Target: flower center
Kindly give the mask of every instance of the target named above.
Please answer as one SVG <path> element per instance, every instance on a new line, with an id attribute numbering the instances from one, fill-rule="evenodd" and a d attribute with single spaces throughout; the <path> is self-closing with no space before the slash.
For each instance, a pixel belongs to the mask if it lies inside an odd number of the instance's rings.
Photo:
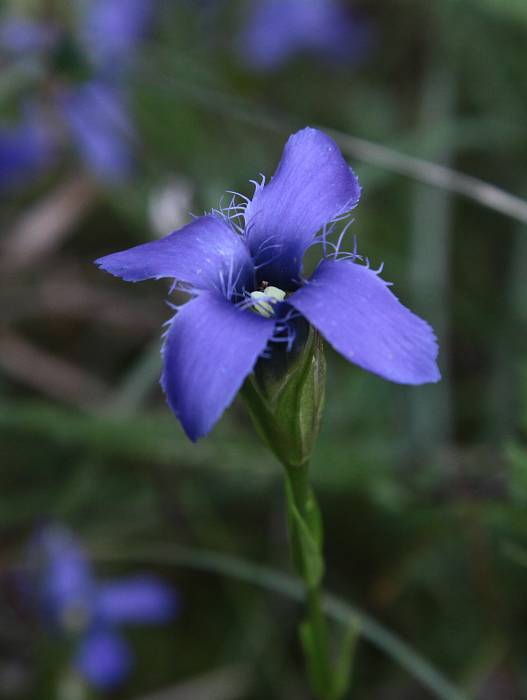
<path id="1" fill-rule="evenodd" d="M 286 295 L 285 291 L 264 281 L 259 290 L 251 292 L 250 296 L 253 301 L 256 302 L 252 308 L 253 311 L 267 318 L 273 317 L 274 313 L 273 306 L 279 302 L 283 301 Z"/>
<path id="2" fill-rule="evenodd" d="M 74 633 L 80 632 L 87 627 L 91 616 L 90 610 L 86 601 L 81 598 L 80 599 L 72 601 L 62 610 L 60 621 L 65 630 Z"/>

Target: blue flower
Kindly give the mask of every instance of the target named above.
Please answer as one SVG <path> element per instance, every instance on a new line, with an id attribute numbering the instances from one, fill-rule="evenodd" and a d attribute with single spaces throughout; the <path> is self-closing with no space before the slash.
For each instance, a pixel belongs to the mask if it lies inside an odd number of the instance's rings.
<path id="1" fill-rule="evenodd" d="M 53 90 L 43 93 L 51 97 L 51 105 L 47 105 L 49 113 L 64 127 L 86 167 L 99 178 L 111 182 L 125 179 L 133 169 L 133 147 L 136 139 L 123 87 L 126 74 L 136 49 L 148 30 L 152 19 L 154 3 L 150 0 L 90 0 L 77 15 L 78 21 L 71 36 L 62 28 L 29 20 L 17 15 L 6 15 L 0 25 L 0 48 L 20 59 L 31 53 L 46 51 L 51 55 L 50 65 L 66 63 L 59 73 L 53 76 Z M 21 140 L 17 140 L 18 131 L 14 129 L 13 133 L 5 132 L 2 144 L 7 151 L 20 152 L 19 161 L 25 160 L 28 175 L 41 163 L 36 157 L 31 160 L 27 151 L 36 152 L 30 141 L 25 149 Z M 12 181 L 19 182 L 18 172 L 21 168 L 13 155 L 3 157 L 0 190 Z M 77 61 L 86 77 L 79 81 L 67 71 L 78 70 Z M 56 61 L 64 47 L 68 45 L 68 60 Z"/>
<path id="2" fill-rule="evenodd" d="M 310 53 L 333 61 L 354 61 L 360 59 L 370 47 L 370 27 L 363 21 L 351 15 L 339 0 L 256 0 L 251 6 L 251 11 L 240 38 L 240 50 L 247 64 L 255 70 L 267 71 L 277 69 L 297 54 Z"/>
<path id="3" fill-rule="evenodd" d="M 97 79 L 68 87 L 58 93 L 57 104 L 81 157 L 92 173 L 108 181 L 118 181 L 127 175 L 133 167 L 132 146 L 135 136 L 122 91 L 112 84 Z"/>
<path id="4" fill-rule="evenodd" d="M 198 218 L 165 238 L 97 259 L 100 268 L 125 280 L 134 282 L 154 278 L 174 278 L 176 286 L 189 292 L 192 299 L 178 310 L 168 329 L 165 340 L 162 384 L 170 405 L 192 441 L 208 433 L 230 403 L 262 354 L 268 352 L 273 342 L 291 342 L 295 317 L 302 316 L 346 359 L 395 383 L 416 384 L 439 381 L 440 375 L 436 364 L 437 346 L 432 329 L 400 303 L 383 280 L 356 252 L 345 254 L 329 238 L 336 222 L 343 220 L 360 200 L 359 182 L 332 139 L 318 130 L 307 128 L 289 137 L 275 175 L 268 184 L 257 184 L 253 199 Z M 304 276 L 302 267 L 305 251 L 319 242 L 325 255 L 309 279 Z"/>
<path id="5" fill-rule="evenodd" d="M 41 530 L 30 544 L 29 563 L 34 576 L 31 589 L 41 614 L 56 630 L 77 640 L 77 648 L 73 664 L 77 671 L 92 685 L 101 689 L 109 689 L 121 683 L 133 667 L 131 650 L 119 631 L 119 626 L 127 624 L 162 623 L 172 619 L 177 613 L 178 604 L 175 592 L 153 576 L 135 576 L 104 582 L 97 580 L 85 553 L 71 533 L 64 528 L 56 525 Z"/>
<path id="6" fill-rule="evenodd" d="M 53 28 L 49 25 L 42 23 L 32 21 L 21 15 L 9 15 L 0 24 L 0 49 L 6 52 L 23 56 L 40 53 L 47 50 L 52 46 L 56 39 L 56 34 Z"/>
<path id="7" fill-rule="evenodd" d="M 87 11 L 79 29 L 79 33 L 83 44 L 90 55 L 94 64 L 114 72 L 117 65 L 128 63 L 133 55 L 136 48 L 147 32 L 152 19 L 154 3 L 150 0 L 90 0 Z"/>
<path id="8" fill-rule="evenodd" d="M 33 109 L 26 109 L 20 121 L 16 125 L 0 126 L 0 193 L 10 190 L 26 183 L 45 169 L 52 161 L 55 149 L 54 139 L 52 133 L 46 126 L 44 120 L 40 119 L 37 111 Z"/>
<path id="9" fill-rule="evenodd" d="M 79 41 L 94 70 L 92 77 L 87 81 L 70 85 L 59 93 L 58 104 L 77 149 L 88 168 L 98 177 L 114 182 L 126 178 L 133 168 L 133 147 L 135 136 L 122 87 L 123 79 L 138 46 L 145 36 L 151 24 L 154 4 L 151 0 L 91 0 L 80 19 L 77 31 Z"/>

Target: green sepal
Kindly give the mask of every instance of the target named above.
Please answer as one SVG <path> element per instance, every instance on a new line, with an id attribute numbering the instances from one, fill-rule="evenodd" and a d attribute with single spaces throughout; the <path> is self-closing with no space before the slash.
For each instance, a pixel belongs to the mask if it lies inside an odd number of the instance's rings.
<path id="1" fill-rule="evenodd" d="M 254 373 L 247 379 L 241 392 L 256 430 L 281 463 L 289 467 L 302 467 L 309 461 L 319 430 L 324 401 L 325 385 L 325 361 L 322 337 L 303 321 L 298 332 L 305 338 L 288 351 L 284 344 L 275 344 L 270 358 L 261 358 L 256 365 Z"/>

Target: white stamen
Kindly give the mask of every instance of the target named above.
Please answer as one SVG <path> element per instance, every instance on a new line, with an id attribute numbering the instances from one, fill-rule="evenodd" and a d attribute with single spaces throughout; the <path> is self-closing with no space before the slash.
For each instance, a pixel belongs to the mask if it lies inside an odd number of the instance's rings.
<path id="1" fill-rule="evenodd" d="M 252 308 L 252 310 L 267 318 L 273 317 L 274 313 L 273 305 L 285 299 L 286 292 L 274 286 L 267 286 L 264 291 L 253 291 L 250 295 L 252 300 L 258 302 Z"/>

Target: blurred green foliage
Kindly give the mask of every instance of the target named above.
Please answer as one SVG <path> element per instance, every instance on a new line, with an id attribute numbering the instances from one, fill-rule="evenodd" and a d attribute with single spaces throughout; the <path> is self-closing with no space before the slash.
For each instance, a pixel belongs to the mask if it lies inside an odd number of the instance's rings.
<path id="1" fill-rule="evenodd" d="M 209 438 L 190 444 L 166 406 L 157 382 L 159 326 L 171 314 L 162 302 L 168 288 L 163 282 L 128 286 L 95 270 L 93 258 L 154 236 L 149 210 L 153 191 L 176 177 L 191 183 L 196 195 L 187 208 L 197 213 L 215 206 L 225 189 L 251 193 L 250 178 L 273 171 L 286 135 L 294 128 L 313 123 L 388 145 L 404 153 L 439 161 L 524 197 L 527 191 L 527 81 L 527 8 L 523 0 L 456 0 L 428 3 L 406 0 L 357 3 L 375 24 L 376 38 L 371 57 L 360 66 L 334 68 L 303 57 L 273 75 L 253 75 L 244 68 L 233 49 L 244 3 L 224 2 L 201 12 L 193 2 L 165 3 L 157 30 L 146 46 L 132 81 L 134 106 L 141 142 L 138 173 L 128 185 L 114 189 L 103 186 L 65 236 L 21 268 L 2 263 L 0 342 L 0 553 L 5 581 L 0 608 L 0 697 L 49 698 L 63 663 L 57 643 L 37 636 L 32 618 L 10 584 L 8 574 L 33 526 L 46 517 L 64 520 L 89 542 L 131 553 L 131 563 L 101 563 L 101 571 L 138 570 L 133 543 L 152 541 L 212 549 L 288 569 L 280 469 L 253 433 L 240 402 L 235 403 Z M 454 195 L 424 186 L 371 164 L 352 159 L 364 187 L 353 230 L 361 251 L 384 267 L 399 297 L 439 329 L 443 384 L 417 389 L 392 385 L 349 365 L 328 350 L 327 406 L 312 469 L 326 525 L 327 586 L 392 628 L 475 699 L 515 700 L 527 696 L 525 564 L 518 552 L 527 551 L 527 236 L 525 225 Z M 133 698 L 235 664 L 248 673 L 246 687 L 221 698 L 306 698 L 295 628 L 301 611 L 291 601 L 215 574 L 160 563 L 156 568 L 182 591 L 183 615 L 170 629 L 133 632 L 138 667 L 118 698 Z M 431 696 L 389 658 L 360 641 L 350 698 L 426 698 Z M 0 206 L 3 234 L 7 241 L 21 219 L 77 171 L 73 161 Z M 61 372 L 75 368 L 83 378 L 61 395 Z M 2 100 L 12 89 L 7 75 L 1 77 Z M 13 359 L 13 336 L 22 343 Z M 87 401 L 85 386 L 93 387 L 93 400 Z"/>

